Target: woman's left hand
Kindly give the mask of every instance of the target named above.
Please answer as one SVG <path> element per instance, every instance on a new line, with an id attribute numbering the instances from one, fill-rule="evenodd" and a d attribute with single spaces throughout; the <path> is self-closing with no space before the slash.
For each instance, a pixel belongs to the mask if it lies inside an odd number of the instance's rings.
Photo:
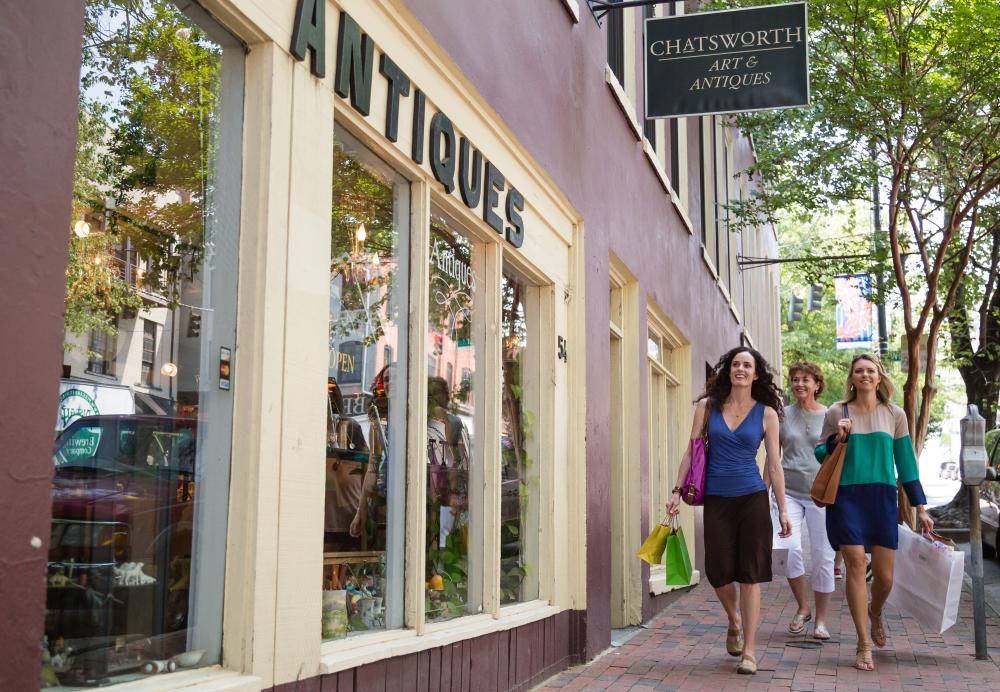
<path id="1" fill-rule="evenodd" d="M 929 533 L 933 531 L 934 523 L 932 519 L 925 510 L 921 509 L 917 515 L 918 522 L 920 523 L 922 532 L 925 533 Z"/>
<path id="2" fill-rule="evenodd" d="M 785 510 L 779 510 L 779 521 L 780 527 L 778 536 L 781 538 L 789 538 L 792 534 L 792 526 Z"/>

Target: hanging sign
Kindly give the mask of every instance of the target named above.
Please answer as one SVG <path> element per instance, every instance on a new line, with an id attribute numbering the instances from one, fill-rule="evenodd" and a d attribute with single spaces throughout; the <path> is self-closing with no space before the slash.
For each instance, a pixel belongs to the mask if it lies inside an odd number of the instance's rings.
<path id="1" fill-rule="evenodd" d="M 741 112 L 809 105 L 806 2 L 645 19 L 646 118 L 658 118 Z"/>
<path id="2" fill-rule="evenodd" d="M 872 303 L 870 302 L 871 286 L 870 276 L 864 272 L 859 274 L 837 275 L 835 279 L 835 292 L 837 304 L 836 313 L 836 345 L 838 350 L 858 348 L 871 350 L 873 343 Z"/>

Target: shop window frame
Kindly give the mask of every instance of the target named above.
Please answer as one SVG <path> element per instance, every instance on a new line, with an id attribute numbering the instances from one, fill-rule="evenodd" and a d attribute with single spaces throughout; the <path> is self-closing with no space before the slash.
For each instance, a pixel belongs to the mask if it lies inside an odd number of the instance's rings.
<path id="1" fill-rule="evenodd" d="M 452 641 L 504 630 L 554 615 L 564 609 L 552 604 L 556 596 L 553 531 L 540 531 L 537 599 L 501 606 L 499 577 L 500 445 L 485 442 L 499 439 L 501 349 L 498 341 L 483 344 L 481 365 L 477 353 L 477 366 L 484 374 L 475 405 L 483 407 L 482 455 L 484 474 L 495 481 L 497 492 L 485 494 L 490 504 L 484 508 L 484 554 L 491 557 L 483 563 L 483 611 L 437 622 L 427 622 L 424 612 L 426 469 L 427 425 L 412 423 L 427 420 L 426 367 L 430 353 L 427 346 L 430 221 L 433 209 L 441 210 L 475 241 L 483 243 L 484 284 L 493 287 L 493 299 L 486 300 L 480 317 L 489 333 L 498 333 L 501 327 L 500 279 L 505 261 L 539 289 L 538 343 L 555 343 L 555 287 L 551 280 L 519 253 L 508 249 L 475 211 L 467 209 L 455 195 L 444 195 L 436 186 L 429 171 L 414 163 L 405 152 L 385 141 L 381 132 L 364 118 L 338 101 L 334 116 L 334 131 L 341 128 L 410 183 L 409 298 L 406 452 L 408 461 L 406 471 L 404 586 L 404 621 L 401 629 L 372 631 L 358 636 L 320 642 L 319 673 L 328 674 L 390 657 L 426 650 L 440 641 Z M 537 427 L 545 439 L 539 439 L 539 473 L 540 516 L 549 515 L 554 502 L 554 475 L 555 451 L 551 440 L 555 423 L 552 412 L 553 386 L 541 387 Z M 556 368 L 554 353 L 542 353 L 539 381 L 552 382 Z"/>

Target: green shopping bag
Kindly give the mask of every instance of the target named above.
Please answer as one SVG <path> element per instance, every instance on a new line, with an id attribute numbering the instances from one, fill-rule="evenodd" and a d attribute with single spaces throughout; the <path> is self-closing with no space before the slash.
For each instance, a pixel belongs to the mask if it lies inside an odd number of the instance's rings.
<path id="1" fill-rule="evenodd" d="M 674 518 L 668 530 L 664 562 L 666 570 L 666 585 L 686 586 L 690 584 L 692 573 L 692 568 L 682 528 L 677 525 L 676 518 Z"/>

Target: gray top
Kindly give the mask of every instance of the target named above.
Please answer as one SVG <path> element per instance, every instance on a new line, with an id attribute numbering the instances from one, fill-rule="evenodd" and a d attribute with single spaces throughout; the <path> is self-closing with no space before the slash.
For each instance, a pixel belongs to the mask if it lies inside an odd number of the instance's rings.
<path id="1" fill-rule="evenodd" d="M 785 407 L 785 419 L 781 425 L 779 434 L 782 451 L 782 465 L 784 472 L 785 490 L 788 495 L 801 500 L 809 500 L 811 486 L 820 467 L 815 456 L 815 447 L 818 443 L 827 409 L 823 408 L 814 412 L 804 410 L 795 405 Z"/>

